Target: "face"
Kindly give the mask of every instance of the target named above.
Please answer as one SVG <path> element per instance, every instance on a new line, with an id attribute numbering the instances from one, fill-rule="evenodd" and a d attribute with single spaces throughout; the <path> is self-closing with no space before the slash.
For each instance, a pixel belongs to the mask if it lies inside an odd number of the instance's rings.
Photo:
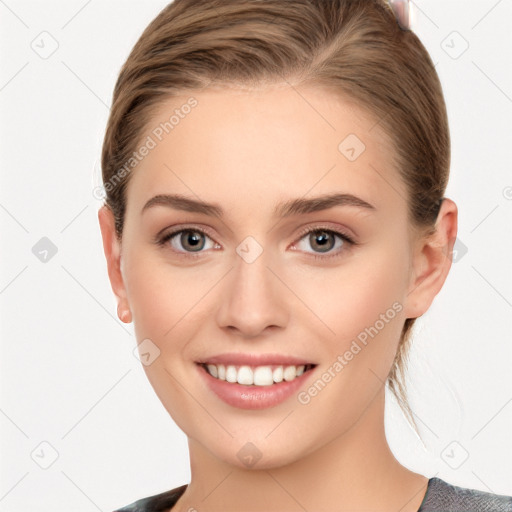
<path id="1" fill-rule="evenodd" d="M 134 169 L 127 190 L 127 207 L 120 254 L 121 280 L 115 291 L 131 310 L 138 344 L 149 354 L 144 370 L 163 405 L 185 434 L 223 462 L 243 467 L 243 450 L 258 450 L 262 457 L 258 467 L 271 467 L 295 461 L 345 433 L 360 417 L 383 386 L 393 361 L 404 322 L 413 307 L 409 293 L 412 283 L 413 237 L 407 214 L 407 192 L 393 163 L 392 149 L 377 121 L 349 102 L 318 88 L 274 88 L 255 91 L 211 90 L 173 98 L 160 105 L 141 140 L 156 143 Z M 199 363 L 217 360 L 242 366 L 241 356 L 271 355 L 269 359 L 248 366 L 271 366 L 251 374 L 263 379 L 283 363 L 284 368 L 297 362 L 316 365 L 293 381 L 293 370 L 282 383 L 247 386 L 214 379 Z M 167 133 L 160 126 L 193 95 L 198 104 Z M 190 202 L 151 198 L 170 194 L 215 206 L 215 214 Z M 340 194 L 329 203 L 310 200 Z"/>

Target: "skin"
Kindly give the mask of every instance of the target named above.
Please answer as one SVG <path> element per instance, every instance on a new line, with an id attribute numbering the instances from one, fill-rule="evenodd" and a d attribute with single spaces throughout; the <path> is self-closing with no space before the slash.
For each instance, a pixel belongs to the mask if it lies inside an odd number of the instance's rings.
<path id="1" fill-rule="evenodd" d="M 433 236 L 425 237 L 408 221 L 406 188 L 393 164 L 392 147 L 374 118 L 347 100 L 315 87 L 292 88 L 286 85 L 254 90 L 209 89 L 193 94 L 199 104 L 135 167 L 127 191 L 127 207 L 122 243 L 115 238 L 112 214 L 106 206 L 98 213 L 110 281 L 125 321 L 133 320 L 138 343 L 148 338 L 160 349 L 160 356 L 143 368 L 163 405 L 188 438 L 192 481 L 172 511 L 296 511 L 367 510 L 417 512 L 426 491 L 428 479 L 403 467 L 389 450 L 384 431 L 384 384 L 392 365 L 405 319 L 425 314 L 444 282 L 451 265 L 450 255 L 457 230 L 457 206 L 449 199 L 444 199 Z M 225 352 L 294 354 L 317 364 L 315 380 L 343 354 L 361 331 L 372 325 L 397 301 L 403 308 L 308 404 L 300 404 L 295 395 L 277 406 L 261 410 L 242 410 L 225 404 L 203 384 L 194 361 Z M 350 193 L 375 206 L 373 211 L 346 205 L 283 219 L 271 216 L 276 202 L 334 192 Z M 223 219 L 157 205 L 141 214 L 142 207 L 152 196 L 173 192 L 216 204 L 226 211 Z M 161 229 L 175 226 L 208 229 L 199 258 L 179 257 L 194 250 L 181 244 L 179 235 L 162 247 L 152 241 Z M 300 235 L 305 227 L 341 230 L 351 235 L 358 245 L 331 243 L 326 254 L 309 235 Z M 141 140 L 189 98 L 192 94 L 166 100 L 160 105 Z M 366 145 L 366 150 L 352 163 L 337 149 L 341 141 L 352 132 Z M 248 235 L 256 239 L 264 251 L 253 263 L 247 263 L 235 250 Z M 249 441 L 261 452 L 261 459 L 252 467 L 245 466 L 236 453 Z"/>

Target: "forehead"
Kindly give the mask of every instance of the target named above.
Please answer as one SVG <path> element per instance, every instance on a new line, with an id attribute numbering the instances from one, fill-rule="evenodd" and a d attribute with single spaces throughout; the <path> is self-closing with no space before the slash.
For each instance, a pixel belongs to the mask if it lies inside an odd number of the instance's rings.
<path id="1" fill-rule="evenodd" d="M 351 101 L 319 87 L 292 87 L 287 85 L 256 90 L 210 89 L 174 97 L 162 101 L 153 112 L 140 140 L 151 147 L 135 166 L 128 189 L 129 201 L 141 209 L 144 201 L 157 194 L 176 192 L 206 200 L 233 203 L 237 201 L 254 206 L 275 203 L 274 198 L 299 197 L 311 193 L 327 193 L 333 190 L 355 194 L 375 205 L 406 197 L 404 188 L 393 161 L 393 151 L 389 140 L 374 117 Z"/>

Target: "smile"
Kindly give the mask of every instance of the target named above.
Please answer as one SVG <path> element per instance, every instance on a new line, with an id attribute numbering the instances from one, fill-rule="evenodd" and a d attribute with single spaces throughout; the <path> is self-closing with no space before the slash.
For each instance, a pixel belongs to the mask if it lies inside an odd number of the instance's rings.
<path id="1" fill-rule="evenodd" d="M 196 367 L 207 392 L 213 392 L 221 401 L 230 406 L 239 409 L 262 409 L 274 407 L 285 402 L 300 391 L 311 379 L 317 364 L 308 364 L 303 360 L 291 357 L 256 356 L 236 355 L 234 358 L 232 354 L 207 359 L 203 362 L 196 362 Z M 275 364 L 278 360 L 281 364 Z"/>
<path id="2" fill-rule="evenodd" d="M 260 366 L 215 364 L 207 363 L 200 364 L 213 378 L 231 383 L 236 383 L 247 386 L 269 386 L 280 383 L 284 381 L 291 382 L 304 373 L 312 369 L 315 365 L 311 364 L 303 365 L 264 365 Z"/>

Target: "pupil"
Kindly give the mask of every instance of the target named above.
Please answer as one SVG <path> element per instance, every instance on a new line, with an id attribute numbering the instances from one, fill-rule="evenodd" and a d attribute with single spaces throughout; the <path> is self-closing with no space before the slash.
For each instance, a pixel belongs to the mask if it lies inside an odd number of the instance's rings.
<path id="1" fill-rule="evenodd" d="M 192 249 L 197 250 L 201 250 L 204 245 L 204 240 L 202 245 L 198 247 L 198 245 L 197 244 L 201 242 L 202 233 L 191 231 L 189 231 L 182 234 L 181 241 L 184 248 L 186 248 L 187 245 L 190 241 Z"/>
<path id="2" fill-rule="evenodd" d="M 311 236 L 312 240 L 317 241 L 315 240 L 320 240 L 320 249 L 324 252 L 330 251 L 329 250 L 333 247 L 327 246 L 326 248 L 326 244 L 329 245 L 329 238 L 331 239 L 330 241 L 332 242 L 332 239 L 331 234 L 325 231 L 320 231 L 322 232 L 313 233 Z"/>

